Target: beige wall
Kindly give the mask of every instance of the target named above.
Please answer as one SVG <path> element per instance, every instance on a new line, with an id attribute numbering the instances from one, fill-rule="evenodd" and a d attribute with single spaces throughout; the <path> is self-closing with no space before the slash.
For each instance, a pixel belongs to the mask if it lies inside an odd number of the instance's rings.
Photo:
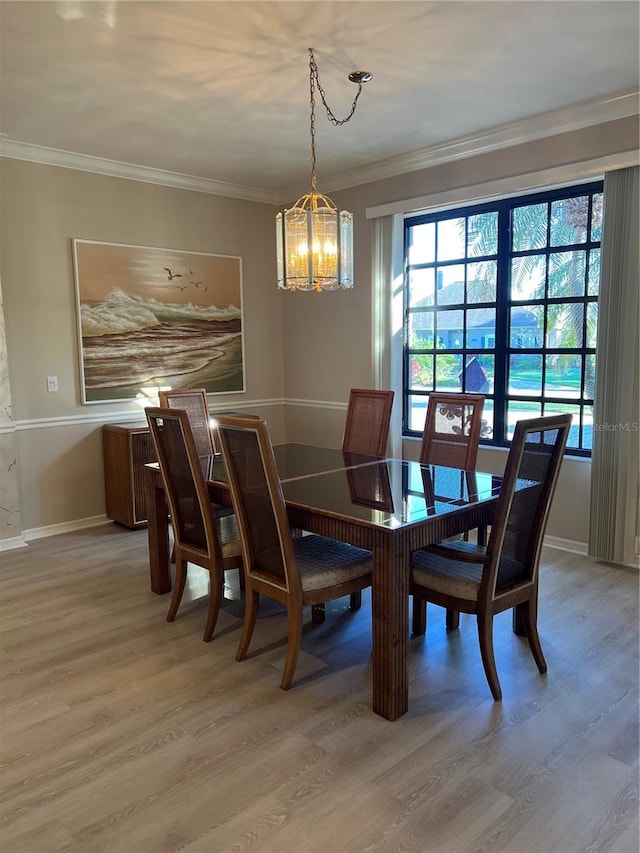
<path id="1" fill-rule="evenodd" d="M 332 198 L 356 216 L 356 288 L 353 292 L 280 294 L 276 291 L 272 206 L 1 158 L 2 242 L 0 259 L 18 464 L 18 486 L 23 531 L 100 516 L 104 511 L 100 424 L 127 414 L 139 418 L 136 404 L 81 405 L 80 397 L 71 242 L 72 237 L 236 255 L 243 259 L 247 393 L 216 398 L 227 408 L 240 404 L 268 418 L 274 437 L 336 446 L 340 441 L 349 387 L 373 385 L 372 221 L 365 217 L 367 207 L 467 187 L 638 148 L 638 119 L 632 118 L 332 193 Z M 587 541 L 590 464 L 566 459 L 549 529 L 551 535 L 583 543 Z M 504 464 L 505 452 L 482 450 L 480 466 L 499 472 Z M 57 394 L 46 393 L 46 376 L 57 375 L 60 389 Z M 410 458 L 416 454 L 414 443 L 405 441 L 404 452 Z"/>
<path id="2" fill-rule="evenodd" d="M 3 158 L 0 162 L 2 202 L 1 272 L 18 465 L 18 484 L 23 531 L 104 514 L 104 500 L 100 424 L 124 415 L 139 420 L 144 415 L 136 403 L 82 404 L 80 393 L 71 239 L 81 238 L 242 256 L 246 377 L 246 393 L 211 398 L 211 403 L 229 408 L 261 400 L 251 411 L 268 414 L 276 437 L 283 437 L 282 399 L 284 395 L 281 294 L 275 288 L 275 261 L 273 255 L 273 210 L 272 206 Z M 46 377 L 57 375 L 59 392 L 47 393 Z"/>

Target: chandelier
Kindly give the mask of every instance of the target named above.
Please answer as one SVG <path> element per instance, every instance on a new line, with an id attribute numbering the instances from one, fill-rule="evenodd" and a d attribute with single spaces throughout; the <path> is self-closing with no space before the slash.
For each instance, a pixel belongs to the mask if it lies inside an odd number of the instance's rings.
<path id="1" fill-rule="evenodd" d="M 347 123 L 354 114 L 363 83 L 370 81 L 374 75 L 364 71 L 355 71 L 349 74 L 349 80 L 357 84 L 358 90 L 349 113 L 344 119 L 337 119 L 327 104 L 324 91 L 320 83 L 313 49 L 309 48 L 311 167 L 311 191 L 297 200 L 292 207 L 279 212 L 276 218 L 277 284 L 283 290 L 314 290 L 318 291 L 353 288 L 353 214 L 345 210 L 339 210 L 331 199 L 317 191 L 316 166 L 315 89 L 319 92 L 329 120 L 335 127 Z"/>

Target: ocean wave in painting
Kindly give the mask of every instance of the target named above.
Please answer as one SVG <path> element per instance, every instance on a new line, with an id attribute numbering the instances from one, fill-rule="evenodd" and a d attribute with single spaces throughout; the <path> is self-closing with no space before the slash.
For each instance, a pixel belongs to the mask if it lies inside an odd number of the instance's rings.
<path id="1" fill-rule="evenodd" d="M 189 304 L 163 303 L 153 299 L 128 294 L 120 290 L 113 290 L 106 301 L 81 304 L 81 325 L 83 338 L 94 336 L 108 335 L 137 330 L 163 323 L 178 323 L 191 320 L 204 321 L 214 321 L 240 319 L 241 313 L 237 306 L 200 306 Z"/>
<path id="2" fill-rule="evenodd" d="M 207 376 L 209 381 L 201 383 L 209 390 L 242 390 L 241 314 L 238 307 L 195 306 L 188 304 L 165 304 L 115 291 L 106 302 L 82 306 L 82 333 L 85 389 L 88 401 L 111 398 L 115 389 L 122 389 L 122 397 L 135 396 L 137 389 L 144 385 L 163 384 L 168 378 L 187 377 L 196 373 Z"/>

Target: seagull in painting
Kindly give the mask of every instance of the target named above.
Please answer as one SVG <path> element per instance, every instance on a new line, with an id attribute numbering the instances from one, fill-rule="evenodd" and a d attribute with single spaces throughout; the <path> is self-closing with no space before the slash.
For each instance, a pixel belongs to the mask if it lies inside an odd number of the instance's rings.
<path id="1" fill-rule="evenodd" d="M 179 285 L 179 284 L 175 286 L 178 288 L 179 288 L 182 293 L 187 287 L 187 285 Z"/>
<path id="2" fill-rule="evenodd" d="M 162 268 L 168 272 L 168 278 L 170 281 L 178 277 L 182 277 L 182 275 L 180 274 L 173 274 L 169 268 L 165 267 Z"/>
<path id="3" fill-rule="evenodd" d="M 192 275 L 193 275 L 193 272 L 191 268 L 189 268 L 189 274 Z"/>
<path id="4" fill-rule="evenodd" d="M 202 284 L 202 281 L 194 282 L 196 281 L 190 281 L 190 284 L 192 284 L 197 288 L 199 288 L 199 285 Z"/>

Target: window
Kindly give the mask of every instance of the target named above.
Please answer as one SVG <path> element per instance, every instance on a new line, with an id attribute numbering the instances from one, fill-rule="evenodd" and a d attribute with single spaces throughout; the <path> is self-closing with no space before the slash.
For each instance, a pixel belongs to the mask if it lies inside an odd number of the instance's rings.
<path id="1" fill-rule="evenodd" d="M 602 181 L 595 183 L 430 214 L 407 217 L 404 229 L 404 373 L 403 434 L 422 435 L 428 394 L 433 390 L 483 393 L 486 398 L 481 442 L 501 446 L 509 443 L 517 420 L 560 412 L 572 413 L 573 421 L 567 452 L 579 455 L 591 455 L 602 218 Z"/>

